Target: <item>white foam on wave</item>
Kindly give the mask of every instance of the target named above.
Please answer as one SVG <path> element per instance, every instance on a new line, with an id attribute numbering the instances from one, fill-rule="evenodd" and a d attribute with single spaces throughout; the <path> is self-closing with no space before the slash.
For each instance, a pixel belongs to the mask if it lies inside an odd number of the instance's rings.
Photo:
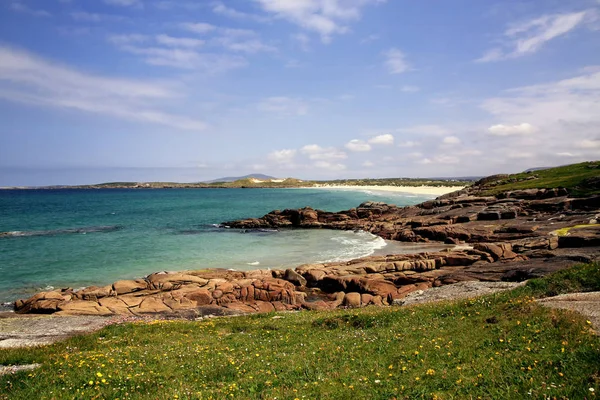
<path id="1" fill-rule="evenodd" d="M 254 266 L 260 265 L 260 262 L 258 261 L 254 261 L 256 262 L 251 262 L 247 263 L 247 265 Z"/>
<path id="2" fill-rule="evenodd" d="M 320 254 L 324 260 L 318 263 L 344 261 L 369 256 L 375 253 L 375 251 L 383 248 L 387 246 L 386 241 L 380 237 L 365 231 L 359 231 L 357 232 L 344 232 L 343 235 L 333 237 L 330 239 L 340 245 L 333 248 Z"/>

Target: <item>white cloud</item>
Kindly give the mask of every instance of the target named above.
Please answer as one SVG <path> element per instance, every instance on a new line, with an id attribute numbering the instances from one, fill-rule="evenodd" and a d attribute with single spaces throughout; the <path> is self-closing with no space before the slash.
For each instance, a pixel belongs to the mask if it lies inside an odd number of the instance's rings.
<path id="1" fill-rule="evenodd" d="M 158 124 L 175 128 L 196 131 L 204 129 L 207 124 L 194 118 L 160 111 L 161 103 L 173 103 L 180 95 L 178 90 L 165 84 L 101 76 L 90 74 L 57 64 L 22 50 L 0 46 L 0 97 L 10 101 L 45 107 L 61 108 L 100 114 L 127 120 Z"/>
<path id="2" fill-rule="evenodd" d="M 188 23 L 181 23 L 180 26 L 181 28 L 189 31 L 194 33 L 203 34 L 214 31 L 217 27 L 211 24 L 201 22 L 197 23 L 192 23 L 186 22 Z"/>
<path id="3" fill-rule="evenodd" d="M 141 0 L 104 0 L 105 3 L 111 5 L 127 7 L 143 7 L 143 4 Z"/>
<path id="4" fill-rule="evenodd" d="M 598 126 L 600 126 L 600 72 L 593 68 L 579 70 L 584 72 L 570 78 L 557 81 L 506 90 L 496 97 L 483 101 L 481 107 L 492 115 L 494 119 L 506 122 L 490 128 L 489 135 L 510 136 L 510 141 L 497 141 L 493 149 L 498 156 L 513 152 L 512 160 L 525 160 L 520 165 L 526 167 L 525 162 L 531 165 L 551 165 L 563 162 L 557 153 L 569 153 L 577 155 L 572 161 L 581 161 L 598 158 L 599 152 L 595 144 L 598 139 Z M 524 157 L 532 154 L 532 158 Z"/>
<path id="5" fill-rule="evenodd" d="M 576 143 L 576 147 L 584 149 L 600 149 L 600 139 L 594 139 L 590 140 L 586 139 L 587 140 L 581 140 Z"/>
<path id="6" fill-rule="evenodd" d="M 376 165 L 372 162 L 370 161 L 366 161 L 362 163 L 362 166 L 368 168 L 374 167 Z"/>
<path id="7" fill-rule="evenodd" d="M 144 47 L 129 45 L 125 45 L 120 47 L 120 49 L 129 53 L 141 56 L 146 63 L 151 65 L 186 69 L 201 70 L 207 73 L 215 74 L 238 68 L 244 67 L 248 64 L 245 58 L 238 56 L 222 54 L 201 53 L 193 49 L 171 47 L 173 48 L 155 47 Z"/>
<path id="8" fill-rule="evenodd" d="M 402 128 L 398 129 L 398 132 L 413 134 L 419 135 L 434 136 L 443 136 L 449 134 L 449 130 L 441 126 L 437 125 L 418 125 L 410 127 Z"/>
<path id="9" fill-rule="evenodd" d="M 368 144 L 372 144 L 393 145 L 394 141 L 394 136 L 391 134 L 383 134 L 374 137 L 368 140 Z"/>
<path id="10" fill-rule="evenodd" d="M 378 36 L 380 35 L 373 34 L 369 35 L 360 40 L 360 44 L 364 44 L 372 42 L 377 40 L 381 37 Z"/>
<path id="11" fill-rule="evenodd" d="M 513 25 L 504 32 L 504 36 L 508 43 L 505 49 L 497 47 L 489 50 L 480 58 L 475 61 L 479 62 L 488 62 L 497 61 L 509 58 L 514 58 L 537 52 L 545 44 L 553 39 L 564 35 L 573 30 L 586 21 L 586 17 L 593 13 L 588 10 L 585 11 L 559 14 L 547 15 Z"/>
<path id="12" fill-rule="evenodd" d="M 253 30 L 232 28 L 219 27 L 202 22 L 198 23 L 193 23 L 187 22 L 179 25 L 182 29 L 202 35 L 211 34 L 215 34 L 206 42 L 212 45 L 219 46 L 231 51 L 236 52 L 248 53 L 252 54 L 262 52 L 274 52 L 278 51 L 275 47 L 264 43 L 260 40 L 257 33 Z"/>
<path id="13" fill-rule="evenodd" d="M 268 158 L 269 160 L 279 164 L 288 164 L 292 162 L 295 156 L 297 151 L 293 149 L 284 149 L 275 151 L 269 153 Z"/>
<path id="14" fill-rule="evenodd" d="M 117 35 L 112 35 L 108 36 L 108 41 L 116 45 L 126 45 L 137 44 L 142 43 L 147 41 L 151 38 L 145 35 L 139 34 L 121 34 Z"/>
<path id="15" fill-rule="evenodd" d="M 460 144 L 461 142 L 459 138 L 455 136 L 448 136 L 443 139 L 443 143 L 449 145 L 453 145 Z"/>
<path id="16" fill-rule="evenodd" d="M 69 14 L 74 21 L 99 23 L 106 22 L 116 22 L 123 21 L 127 18 L 118 15 L 104 14 L 92 13 L 84 12 L 73 12 Z"/>
<path id="17" fill-rule="evenodd" d="M 460 159 L 458 157 L 445 155 L 438 155 L 438 156 L 427 158 L 422 159 L 419 163 L 420 164 L 428 165 L 429 164 L 458 164 L 460 163 Z"/>
<path id="18" fill-rule="evenodd" d="M 275 52 L 278 50 L 274 47 L 266 44 L 256 38 L 240 38 L 240 35 L 235 33 L 226 33 L 222 36 L 211 39 L 211 43 L 217 44 L 229 50 L 236 52 L 240 52 L 252 54 L 262 52 Z"/>
<path id="19" fill-rule="evenodd" d="M 396 48 L 392 48 L 383 53 L 386 58 L 385 65 L 388 70 L 391 74 L 399 74 L 405 72 L 409 70 L 409 66 L 405 59 L 405 56 L 403 52 Z"/>
<path id="20" fill-rule="evenodd" d="M 405 141 L 398 144 L 398 147 L 403 148 L 411 148 L 422 145 L 421 144 L 421 143 L 414 141 Z"/>
<path id="21" fill-rule="evenodd" d="M 421 90 L 420 87 L 416 86 L 406 85 L 401 88 L 402 93 L 403 92 L 408 93 L 415 93 L 420 91 Z"/>
<path id="22" fill-rule="evenodd" d="M 315 167 L 332 171 L 341 171 L 346 169 L 346 165 L 339 163 L 333 163 L 326 161 L 319 161 L 314 164 Z"/>
<path id="23" fill-rule="evenodd" d="M 537 130 L 534 126 L 528 123 L 523 123 L 516 125 L 506 125 L 500 124 L 489 127 L 488 130 L 491 135 L 498 136 L 525 135 L 530 134 L 536 132 Z"/>
<path id="24" fill-rule="evenodd" d="M 309 109 L 308 105 L 304 100 L 297 98 L 293 98 L 282 96 L 278 97 L 270 97 L 263 100 L 257 105 L 257 108 L 262 111 L 278 114 L 281 116 L 303 116 L 308 114 Z"/>
<path id="25" fill-rule="evenodd" d="M 497 61 L 502 60 L 505 56 L 503 50 L 500 48 L 494 48 L 487 50 L 481 57 L 475 60 L 477 62 L 481 62 L 481 63 Z"/>
<path id="26" fill-rule="evenodd" d="M 362 8 L 367 5 L 381 3 L 386 0 L 270 0 L 253 0 L 266 12 L 272 14 L 277 18 L 283 19 L 297 25 L 306 30 L 314 32 L 320 35 L 323 42 L 329 42 L 333 35 L 347 33 L 349 30 L 348 23 L 352 21 L 360 18 Z"/>
<path id="27" fill-rule="evenodd" d="M 17 1 L 14 1 L 10 4 L 10 8 L 14 11 L 22 13 L 31 15 L 37 17 L 50 17 L 53 15 L 47 11 L 40 9 L 34 9 L 29 7 L 22 3 Z"/>
<path id="28" fill-rule="evenodd" d="M 292 39 L 297 42 L 301 49 L 306 52 L 310 51 L 310 37 L 307 35 L 303 33 L 292 34 L 291 37 Z"/>
<path id="29" fill-rule="evenodd" d="M 247 60 L 241 56 L 225 54 L 216 54 L 204 52 L 199 52 L 197 48 L 206 44 L 206 40 L 184 37 L 175 37 L 164 34 L 160 34 L 153 37 L 137 34 L 110 35 L 107 39 L 121 50 L 141 57 L 144 62 L 151 65 L 187 69 L 201 70 L 207 73 L 215 74 L 247 66 Z"/>
<path id="30" fill-rule="evenodd" d="M 305 155 L 312 160 L 325 160 L 346 159 L 347 155 L 346 153 L 333 147 L 324 148 L 318 145 L 314 144 L 312 145 L 307 145 L 301 148 L 300 152 Z"/>
<path id="31" fill-rule="evenodd" d="M 176 47 L 193 48 L 200 47 L 205 44 L 205 41 L 203 40 L 193 38 L 181 37 L 173 37 L 165 34 L 161 34 L 156 36 L 157 43 L 163 45 L 167 46 Z"/>
<path id="32" fill-rule="evenodd" d="M 347 143 L 345 146 L 348 150 L 355 152 L 367 152 L 371 150 L 372 149 L 370 145 L 362 140 L 354 139 Z"/>
<path id="33" fill-rule="evenodd" d="M 268 22 L 270 19 L 267 17 L 259 15 L 242 12 L 235 9 L 227 6 L 221 2 L 215 2 L 212 7 L 212 10 L 215 14 L 223 16 L 234 19 L 243 20 L 252 20 L 258 22 Z"/>

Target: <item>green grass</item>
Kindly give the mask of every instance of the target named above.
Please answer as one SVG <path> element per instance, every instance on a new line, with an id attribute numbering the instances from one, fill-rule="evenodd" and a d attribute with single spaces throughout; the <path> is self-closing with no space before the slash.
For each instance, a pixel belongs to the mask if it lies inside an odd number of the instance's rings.
<path id="1" fill-rule="evenodd" d="M 572 290 L 600 290 L 599 264 L 591 264 L 533 281 L 518 290 L 481 298 L 424 306 L 253 315 L 247 317 L 214 319 L 197 322 L 161 321 L 110 326 L 98 332 L 42 348 L 0 351 L 0 364 L 41 363 L 41 369 L 0 378 L 0 398 L 13 399 L 111 398 L 294 399 L 534 399 L 549 398 L 592 399 L 600 388 L 600 338 L 591 333 L 587 321 L 576 314 L 543 308 L 534 301 L 535 297 Z"/>
<path id="2" fill-rule="evenodd" d="M 481 194 L 486 195 L 494 195 L 505 191 L 525 189 L 544 188 L 557 188 L 561 187 L 569 189 L 570 194 L 576 196 L 586 196 L 594 194 L 600 194 L 600 161 L 593 161 L 536 171 L 527 173 L 513 174 L 508 177 L 495 182 L 488 183 Z"/>
<path id="3" fill-rule="evenodd" d="M 526 294 L 540 298 L 575 292 L 583 292 L 600 291 L 600 263 L 592 263 L 590 264 L 584 264 L 560 271 L 543 278 L 529 280 L 524 289 Z"/>

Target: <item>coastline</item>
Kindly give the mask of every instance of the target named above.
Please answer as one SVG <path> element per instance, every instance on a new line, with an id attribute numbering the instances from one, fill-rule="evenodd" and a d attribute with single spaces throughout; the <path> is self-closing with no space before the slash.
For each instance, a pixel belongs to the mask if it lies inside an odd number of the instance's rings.
<path id="1" fill-rule="evenodd" d="M 368 185 L 364 186 L 356 185 L 318 185 L 320 186 L 304 187 L 300 189 L 337 190 L 356 191 L 368 190 L 371 191 L 387 192 L 406 193 L 417 195 L 430 195 L 439 196 L 456 191 L 464 189 L 464 186 L 374 186 Z"/>

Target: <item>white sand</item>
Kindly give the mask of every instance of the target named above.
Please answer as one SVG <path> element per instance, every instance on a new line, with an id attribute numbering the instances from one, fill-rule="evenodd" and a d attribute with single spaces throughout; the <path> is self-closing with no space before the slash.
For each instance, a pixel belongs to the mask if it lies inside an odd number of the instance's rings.
<path id="1" fill-rule="evenodd" d="M 414 186 L 416 187 L 408 186 L 365 186 L 321 185 L 323 186 L 306 187 L 305 189 L 343 190 L 354 191 L 362 191 L 366 190 L 384 192 L 397 192 L 414 194 L 419 195 L 429 195 L 438 196 L 460 190 L 464 188 L 459 186 L 455 187 L 449 187 L 443 186 L 439 187 L 431 186 Z"/>

